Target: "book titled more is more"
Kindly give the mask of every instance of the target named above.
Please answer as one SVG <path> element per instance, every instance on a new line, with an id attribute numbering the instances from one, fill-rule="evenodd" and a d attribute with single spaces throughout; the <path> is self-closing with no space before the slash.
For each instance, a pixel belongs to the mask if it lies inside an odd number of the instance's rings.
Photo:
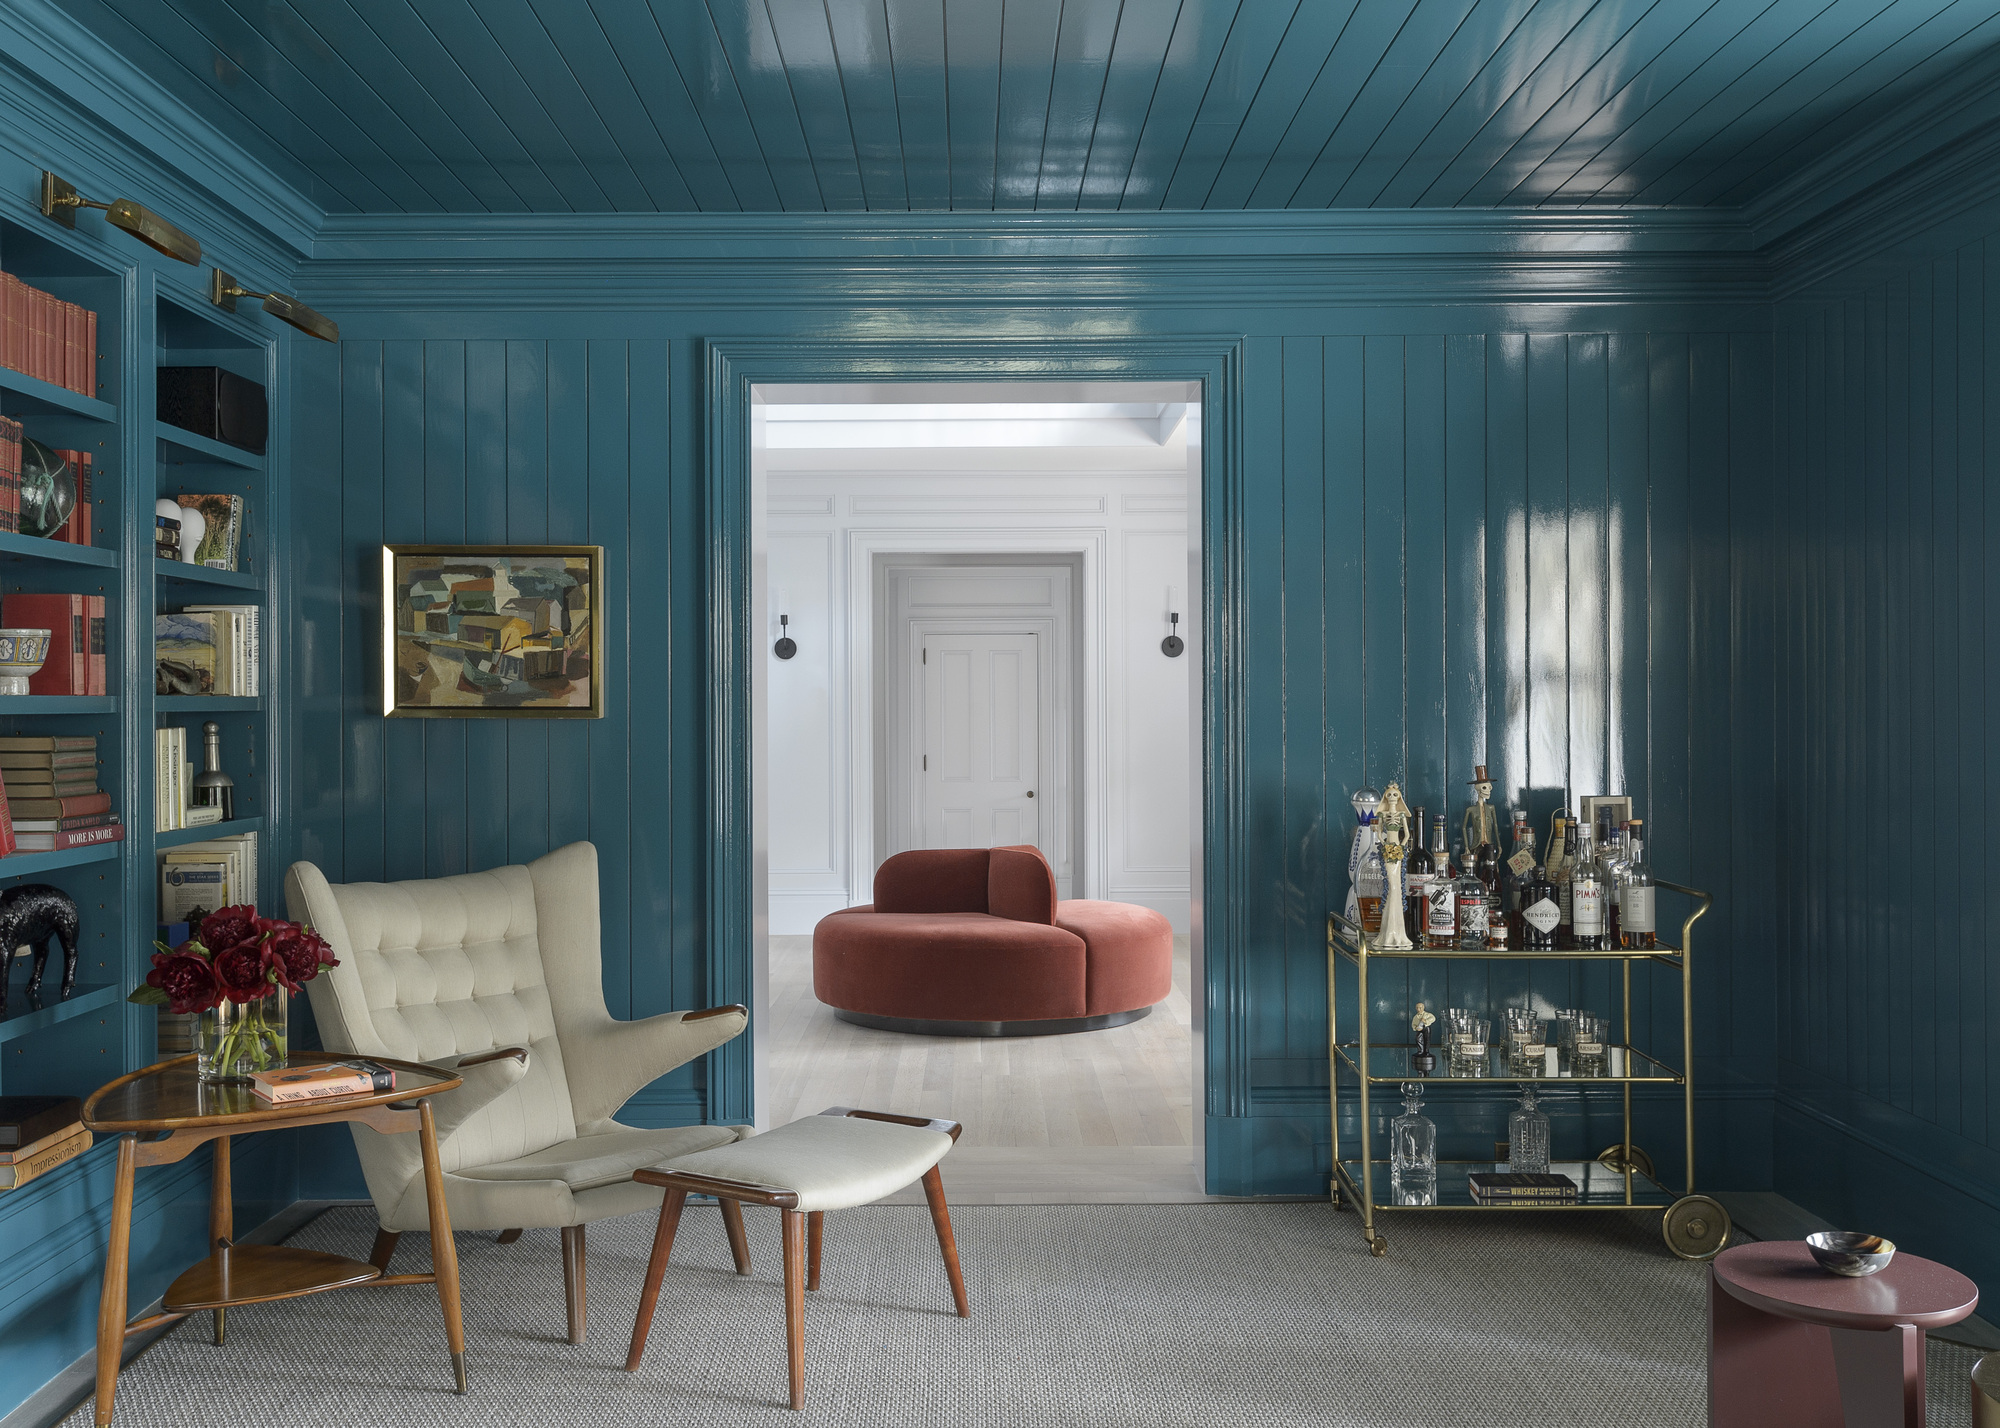
<path id="1" fill-rule="evenodd" d="M 343 1061 L 302 1067 L 281 1067 L 254 1073 L 251 1078 L 253 1092 L 259 1099 L 275 1104 L 325 1099 L 378 1092 L 393 1089 L 395 1085 L 395 1071 L 390 1067 L 362 1057 Z"/>

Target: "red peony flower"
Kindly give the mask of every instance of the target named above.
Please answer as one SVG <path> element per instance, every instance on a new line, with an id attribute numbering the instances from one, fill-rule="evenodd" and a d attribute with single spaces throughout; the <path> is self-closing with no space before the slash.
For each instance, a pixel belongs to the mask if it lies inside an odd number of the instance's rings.
<path id="1" fill-rule="evenodd" d="M 196 929 L 195 938 L 212 956 L 256 938 L 260 931 L 254 907 L 246 904 L 222 908 L 206 916 Z"/>
<path id="2" fill-rule="evenodd" d="M 244 1003 L 258 1000 L 272 993 L 275 984 L 268 977 L 262 950 L 256 941 L 246 941 L 215 953 L 212 964 L 214 976 L 223 993 L 231 1002 Z"/>
<path id="3" fill-rule="evenodd" d="M 316 977 L 323 968 L 339 965 L 330 947 L 316 932 L 292 923 L 279 923 L 265 944 L 266 956 L 282 964 L 283 969 L 278 980 L 290 990 L 295 991 Z"/>
<path id="4" fill-rule="evenodd" d="M 153 969 L 146 977 L 146 984 L 166 994 L 170 1012 L 177 1015 L 197 1013 L 215 1007 L 222 997 L 215 973 L 204 958 L 189 950 L 191 943 L 185 943 L 173 953 L 155 953 L 152 958 Z"/>

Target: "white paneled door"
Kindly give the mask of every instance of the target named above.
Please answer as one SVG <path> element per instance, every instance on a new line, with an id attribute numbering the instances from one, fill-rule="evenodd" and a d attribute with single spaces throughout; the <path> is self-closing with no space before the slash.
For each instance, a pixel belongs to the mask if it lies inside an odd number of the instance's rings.
<path id="1" fill-rule="evenodd" d="M 1040 844 L 1040 797 L 1042 705 L 1040 635 L 1032 631 L 959 633 L 930 632 L 924 636 L 920 669 L 923 737 L 916 776 L 920 792 L 922 845 L 935 848 Z"/>

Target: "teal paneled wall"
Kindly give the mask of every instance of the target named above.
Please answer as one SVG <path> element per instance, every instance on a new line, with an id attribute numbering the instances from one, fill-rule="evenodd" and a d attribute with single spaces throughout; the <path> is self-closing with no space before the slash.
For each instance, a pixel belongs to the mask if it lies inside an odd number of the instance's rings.
<path id="1" fill-rule="evenodd" d="M 1629 788 L 1652 823 L 1662 873 L 1712 887 L 1723 911 L 1707 924 L 1698 986 L 1705 1183 L 1763 1185 L 1769 1116 L 1757 1022 L 1731 1010 L 1769 995 L 1756 919 L 1731 909 L 1728 804 L 1734 729 L 1768 738 L 1753 692 L 1768 687 L 1768 610 L 1747 586 L 1769 459 L 1770 339 L 1754 309 L 1702 332 L 1677 329 L 1654 313 L 1612 312 L 1618 331 L 1563 331 L 1553 311 L 1533 330 L 1486 327 L 1496 313 L 1403 310 L 1274 312 L 1246 305 L 1226 317 L 1244 330 L 1245 590 L 1239 629 L 1249 734 L 1238 751 L 1250 813 L 1244 926 L 1251 1065 L 1249 1115 L 1209 1117 L 1213 1188 L 1240 1193 L 1321 1192 L 1327 1176 L 1324 914 L 1343 900 L 1352 789 L 1400 776 L 1422 802 L 1458 809 L 1473 762 L 1491 764 L 1507 805 L 1524 799 L 1542 830 L 1562 793 Z M 606 984 L 621 1015 L 698 1004 L 707 983 L 707 569 L 704 455 L 691 439 L 702 402 L 702 334 L 882 337 L 884 325 L 976 343 L 978 323 L 948 318 L 945 296 L 889 314 L 831 303 L 802 316 L 756 308 L 479 312 L 479 297 L 516 288 L 506 276 L 433 275 L 448 307 L 342 310 L 348 342 L 317 358 L 326 407 L 298 424 L 300 646 L 313 652 L 301 739 L 300 848 L 337 878 L 417 877 L 493 865 L 588 835 L 606 855 Z M 589 727 L 385 722 L 376 710 L 377 547 L 384 539 L 598 541 L 610 549 L 612 717 Z M 1377 985 L 1384 1028 L 1416 997 L 1506 996 L 1514 980 L 1452 987 L 1420 963 L 1409 987 Z M 1135 299 L 1120 323 L 1154 334 L 1215 332 L 1218 313 L 1178 311 L 1157 295 Z M 644 1116 L 699 1115 L 692 1070 L 649 1092 Z M 1059 335 L 1075 324 L 1062 313 L 1014 308 L 992 326 L 1014 337 Z M 1463 1133 L 1492 1140 L 1498 1103 L 1474 1109 Z M 1611 1006 L 1608 985 L 1541 985 Z M 1733 659 L 1757 650 L 1750 679 L 1732 693 Z M 1678 1133 L 1662 1127 L 1655 1153 L 1677 1164 Z M 355 263 L 340 288 L 356 298 L 366 281 Z M 1615 1138 L 1598 1122 L 1577 1136 Z"/>
<path id="2" fill-rule="evenodd" d="M 1884 1233 L 1912 1251 L 1941 1258 L 1990 1285 L 2000 1271 L 2000 974 L 2000 929 L 1988 908 L 2000 756 L 2000 561 L 1992 551 L 2000 484 L 2000 216 L 1991 212 L 1782 305 L 1776 409 L 1788 499 L 1772 545 L 1779 580 L 1778 799 L 1770 835 L 1782 892 L 1778 947 L 1776 1188 L 1835 1221 Z"/>

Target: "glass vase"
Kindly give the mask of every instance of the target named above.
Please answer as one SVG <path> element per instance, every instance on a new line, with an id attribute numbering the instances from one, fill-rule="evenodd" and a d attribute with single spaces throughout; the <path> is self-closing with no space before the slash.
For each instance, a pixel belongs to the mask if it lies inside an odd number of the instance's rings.
<path id="1" fill-rule="evenodd" d="M 287 994 L 283 988 L 274 988 L 269 995 L 248 1003 L 225 1002 L 199 1014 L 196 1032 L 197 1067 L 200 1080 L 210 1083 L 247 1083 L 253 1073 L 284 1066 L 287 1058 Z"/>

